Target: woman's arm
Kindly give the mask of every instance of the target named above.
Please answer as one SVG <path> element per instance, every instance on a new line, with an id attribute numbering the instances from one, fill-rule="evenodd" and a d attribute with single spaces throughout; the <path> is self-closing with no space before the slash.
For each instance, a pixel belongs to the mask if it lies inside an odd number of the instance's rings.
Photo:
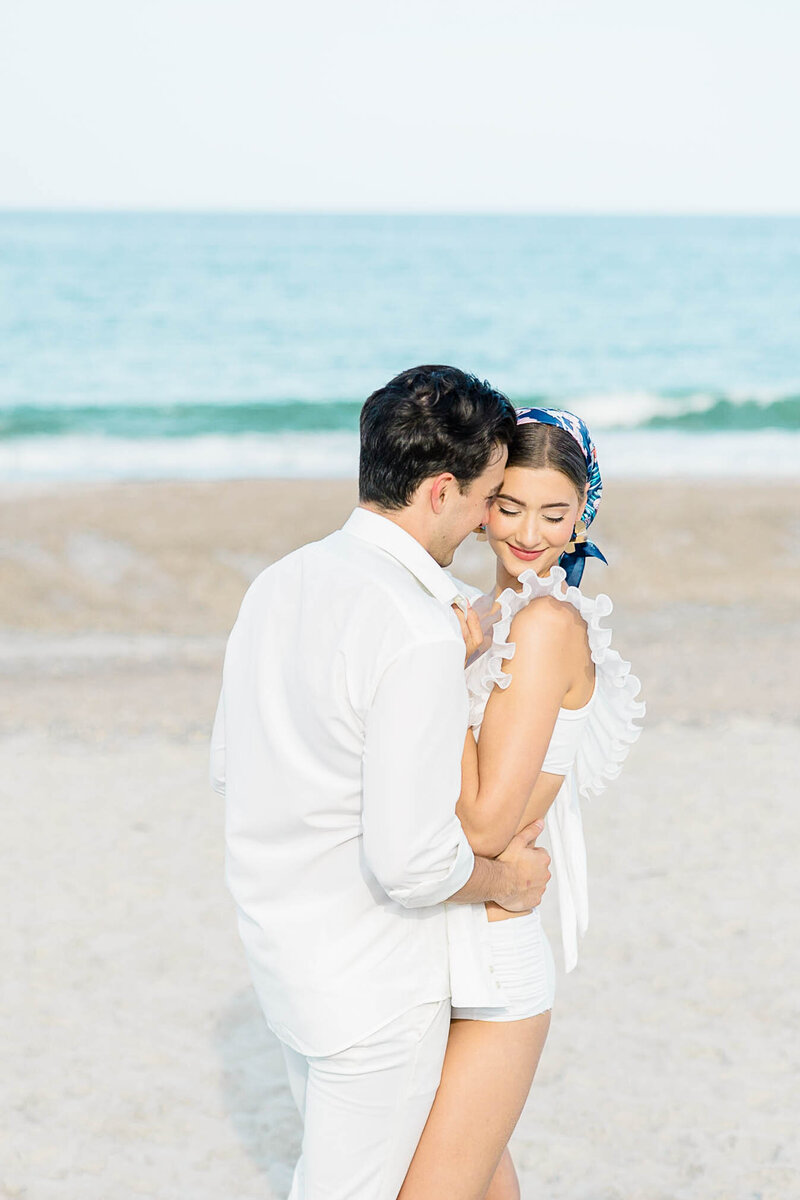
<path id="1" fill-rule="evenodd" d="M 462 788 L 456 811 L 475 853 L 492 858 L 503 851 L 518 829 L 529 798 L 541 770 L 560 707 L 575 675 L 576 650 L 585 638 L 585 627 L 573 607 L 550 598 L 539 598 L 515 615 L 509 636 L 517 648 L 505 671 L 512 679 L 507 689 L 494 688 L 487 703 L 478 746 L 470 729 L 467 733 L 462 756 Z"/>

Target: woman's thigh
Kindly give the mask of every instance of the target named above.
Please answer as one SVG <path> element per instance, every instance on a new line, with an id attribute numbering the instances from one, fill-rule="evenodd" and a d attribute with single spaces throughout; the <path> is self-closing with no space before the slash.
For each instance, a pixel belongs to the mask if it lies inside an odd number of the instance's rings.
<path id="1" fill-rule="evenodd" d="M 462 1020 L 452 1021 L 441 1082 L 430 1114 L 398 1200 L 483 1200 L 525 1103 L 546 1038 L 551 1014 L 547 1012 L 515 1022 L 493 1022 Z"/>

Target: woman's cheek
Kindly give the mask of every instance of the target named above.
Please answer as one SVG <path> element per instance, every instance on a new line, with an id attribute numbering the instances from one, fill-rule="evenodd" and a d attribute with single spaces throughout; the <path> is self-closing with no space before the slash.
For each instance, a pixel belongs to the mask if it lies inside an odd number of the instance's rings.
<path id="1" fill-rule="evenodd" d="M 487 525 L 487 532 L 490 538 L 497 540 L 503 540 L 507 535 L 507 527 L 509 523 L 507 519 L 504 521 L 502 517 L 495 513 L 491 513 Z"/>

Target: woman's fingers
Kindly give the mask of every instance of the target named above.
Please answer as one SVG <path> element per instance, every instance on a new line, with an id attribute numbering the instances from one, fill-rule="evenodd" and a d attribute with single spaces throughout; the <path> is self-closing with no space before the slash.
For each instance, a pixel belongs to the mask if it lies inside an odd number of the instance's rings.
<path id="1" fill-rule="evenodd" d="M 544 823 L 540 818 L 533 822 L 519 831 L 516 837 L 520 838 L 526 846 L 531 846 L 535 845 L 537 839 L 544 830 Z"/>
<path id="2" fill-rule="evenodd" d="M 465 643 L 467 660 L 479 648 L 483 641 L 483 632 L 481 628 L 480 621 L 472 606 L 468 604 L 466 615 L 458 605 L 453 604 L 452 608 L 457 617 Z"/>
<path id="3" fill-rule="evenodd" d="M 481 644 L 483 640 L 483 632 L 479 618 L 472 606 L 468 605 L 466 617 L 466 622 L 472 643 L 473 643 L 473 649 L 477 649 Z"/>

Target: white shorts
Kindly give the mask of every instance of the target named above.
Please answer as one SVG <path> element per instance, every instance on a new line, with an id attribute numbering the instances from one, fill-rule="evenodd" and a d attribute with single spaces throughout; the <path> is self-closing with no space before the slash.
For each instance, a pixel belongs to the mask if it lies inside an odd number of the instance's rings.
<path id="1" fill-rule="evenodd" d="M 493 977 L 506 995 L 507 1003 L 504 1007 L 471 1008 L 452 1007 L 451 1019 L 463 1019 L 502 1022 L 526 1019 L 552 1009 L 554 999 L 555 981 L 554 960 L 548 939 L 542 928 L 538 909 L 529 914 L 488 923 Z"/>

